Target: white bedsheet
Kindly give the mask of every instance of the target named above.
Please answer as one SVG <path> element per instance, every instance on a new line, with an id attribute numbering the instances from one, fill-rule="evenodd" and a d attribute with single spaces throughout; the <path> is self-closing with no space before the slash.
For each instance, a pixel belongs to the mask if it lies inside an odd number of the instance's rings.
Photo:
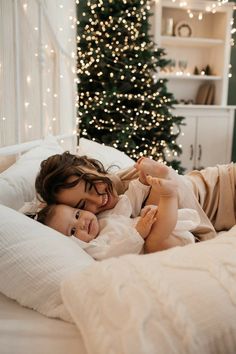
<path id="1" fill-rule="evenodd" d="M 129 255 L 108 259 L 92 265 L 82 271 L 71 276 L 62 283 L 62 295 L 66 308 L 70 313 L 82 335 L 88 354 L 200 354 L 236 354 L 236 225 L 231 231 L 212 240 L 182 247 L 177 247 L 167 251 L 146 255 Z"/>
<path id="2" fill-rule="evenodd" d="M 60 320 L 50 319 L 36 312 L 36 311 L 25 308 L 1 294 L 0 295 L 0 353 L 3 354 L 87 354 L 80 335 L 75 325 Z"/>

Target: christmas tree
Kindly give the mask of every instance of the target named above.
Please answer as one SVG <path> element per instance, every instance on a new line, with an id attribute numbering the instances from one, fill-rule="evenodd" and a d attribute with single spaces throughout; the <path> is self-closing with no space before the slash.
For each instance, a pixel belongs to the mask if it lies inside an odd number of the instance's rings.
<path id="1" fill-rule="evenodd" d="M 117 148 L 136 160 L 141 156 L 149 156 L 156 160 L 165 161 L 181 172 L 181 168 L 175 158 L 182 151 L 176 142 L 179 132 L 183 117 L 172 116 L 171 109 L 176 102 L 172 94 L 168 92 L 165 79 L 157 79 L 157 74 L 160 69 L 165 67 L 169 62 L 165 57 L 165 53 L 163 49 L 157 47 L 153 42 L 150 33 L 150 20 L 151 13 L 149 1 L 145 0 L 77 0 L 78 26 L 78 35 L 77 39 L 78 47 L 78 104 L 79 132 L 80 136 L 89 139 Z"/>

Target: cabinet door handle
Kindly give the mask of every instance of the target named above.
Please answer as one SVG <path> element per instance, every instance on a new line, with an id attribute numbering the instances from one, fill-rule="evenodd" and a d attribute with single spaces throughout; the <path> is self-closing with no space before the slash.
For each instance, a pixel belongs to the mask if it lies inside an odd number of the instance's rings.
<path id="1" fill-rule="evenodd" d="M 193 158 L 193 153 L 194 153 L 193 149 L 193 145 L 191 143 L 190 148 L 190 160 L 194 159 Z"/>
<path id="2" fill-rule="evenodd" d="M 198 156 L 198 161 L 200 161 L 202 156 L 202 147 L 200 143 L 198 146 L 199 153 Z"/>

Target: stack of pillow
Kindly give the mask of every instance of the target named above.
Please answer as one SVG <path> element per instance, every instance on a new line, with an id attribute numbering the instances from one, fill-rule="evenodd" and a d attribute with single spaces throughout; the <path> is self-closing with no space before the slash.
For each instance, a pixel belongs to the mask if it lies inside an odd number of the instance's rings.
<path id="1" fill-rule="evenodd" d="M 64 152 L 54 138 L 47 138 L 42 144 L 21 156 L 17 162 L 0 175 L 0 292 L 17 301 L 24 306 L 32 308 L 50 317 L 57 317 L 69 321 L 70 317 L 63 305 L 60 292 L 61 281 L 71 272 L 83 269 L 95 261 L 75 243 L 61 234 L 29 218 L 18 211 L 27 202 L 31 202 L 36 197 L 34 183 L 41 161 L 52 155 Z M 81 139 L 78 151 L 79 155 L 87 155 L 102 161 L 106 167 L 115 164 L 122 168 L 132 165 L 133 161 L 123 153 L 111 148 L 85 139 Z"/>

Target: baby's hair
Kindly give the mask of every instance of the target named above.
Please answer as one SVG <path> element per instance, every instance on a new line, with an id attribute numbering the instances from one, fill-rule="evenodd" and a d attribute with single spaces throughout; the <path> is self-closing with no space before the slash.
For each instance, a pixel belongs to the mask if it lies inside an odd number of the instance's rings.
<path id="1" fill-rule="evenodd" d="M 55 206 L 57 205 L 50 204 L 52 205 L 48 205 L 43 208 L 38 212 L 34 213 L 30 213 L 30 212 L 24 214 L 27 216 L 45 225 L 49 225 L 48 224 L 53 216 L 54 216 L 55 212 Z"/>
<path id="2" fill-rule="evenodd" d="M 86 188 L 88 183 L 90 187 L 94 187 L 97 193 L 99 194 L 96 188 L 96 183 L 101 182 L 106 183 L 110 192 L 113 190 L 112 181 L 106 176 L 108 173 L 101 162 L 95 159 L 89 158 L 86 156 L 77 156 L 67 151 L 63 153 L 54 155 L 41 162 L 41 168 L 36 178 L 35 186 L 39 199 L 46 202 L 48 204 L 52 204 L 57 203 L 57 193 L 62 189 L 67 189 L 76 186 L 81 180 L 85 180 L 85 186 Z M 72 182 L 67 182 L 68 178 L 75 175 L 78 178 Z M 97 173 L 103 175 L 98 177 Z"/>

